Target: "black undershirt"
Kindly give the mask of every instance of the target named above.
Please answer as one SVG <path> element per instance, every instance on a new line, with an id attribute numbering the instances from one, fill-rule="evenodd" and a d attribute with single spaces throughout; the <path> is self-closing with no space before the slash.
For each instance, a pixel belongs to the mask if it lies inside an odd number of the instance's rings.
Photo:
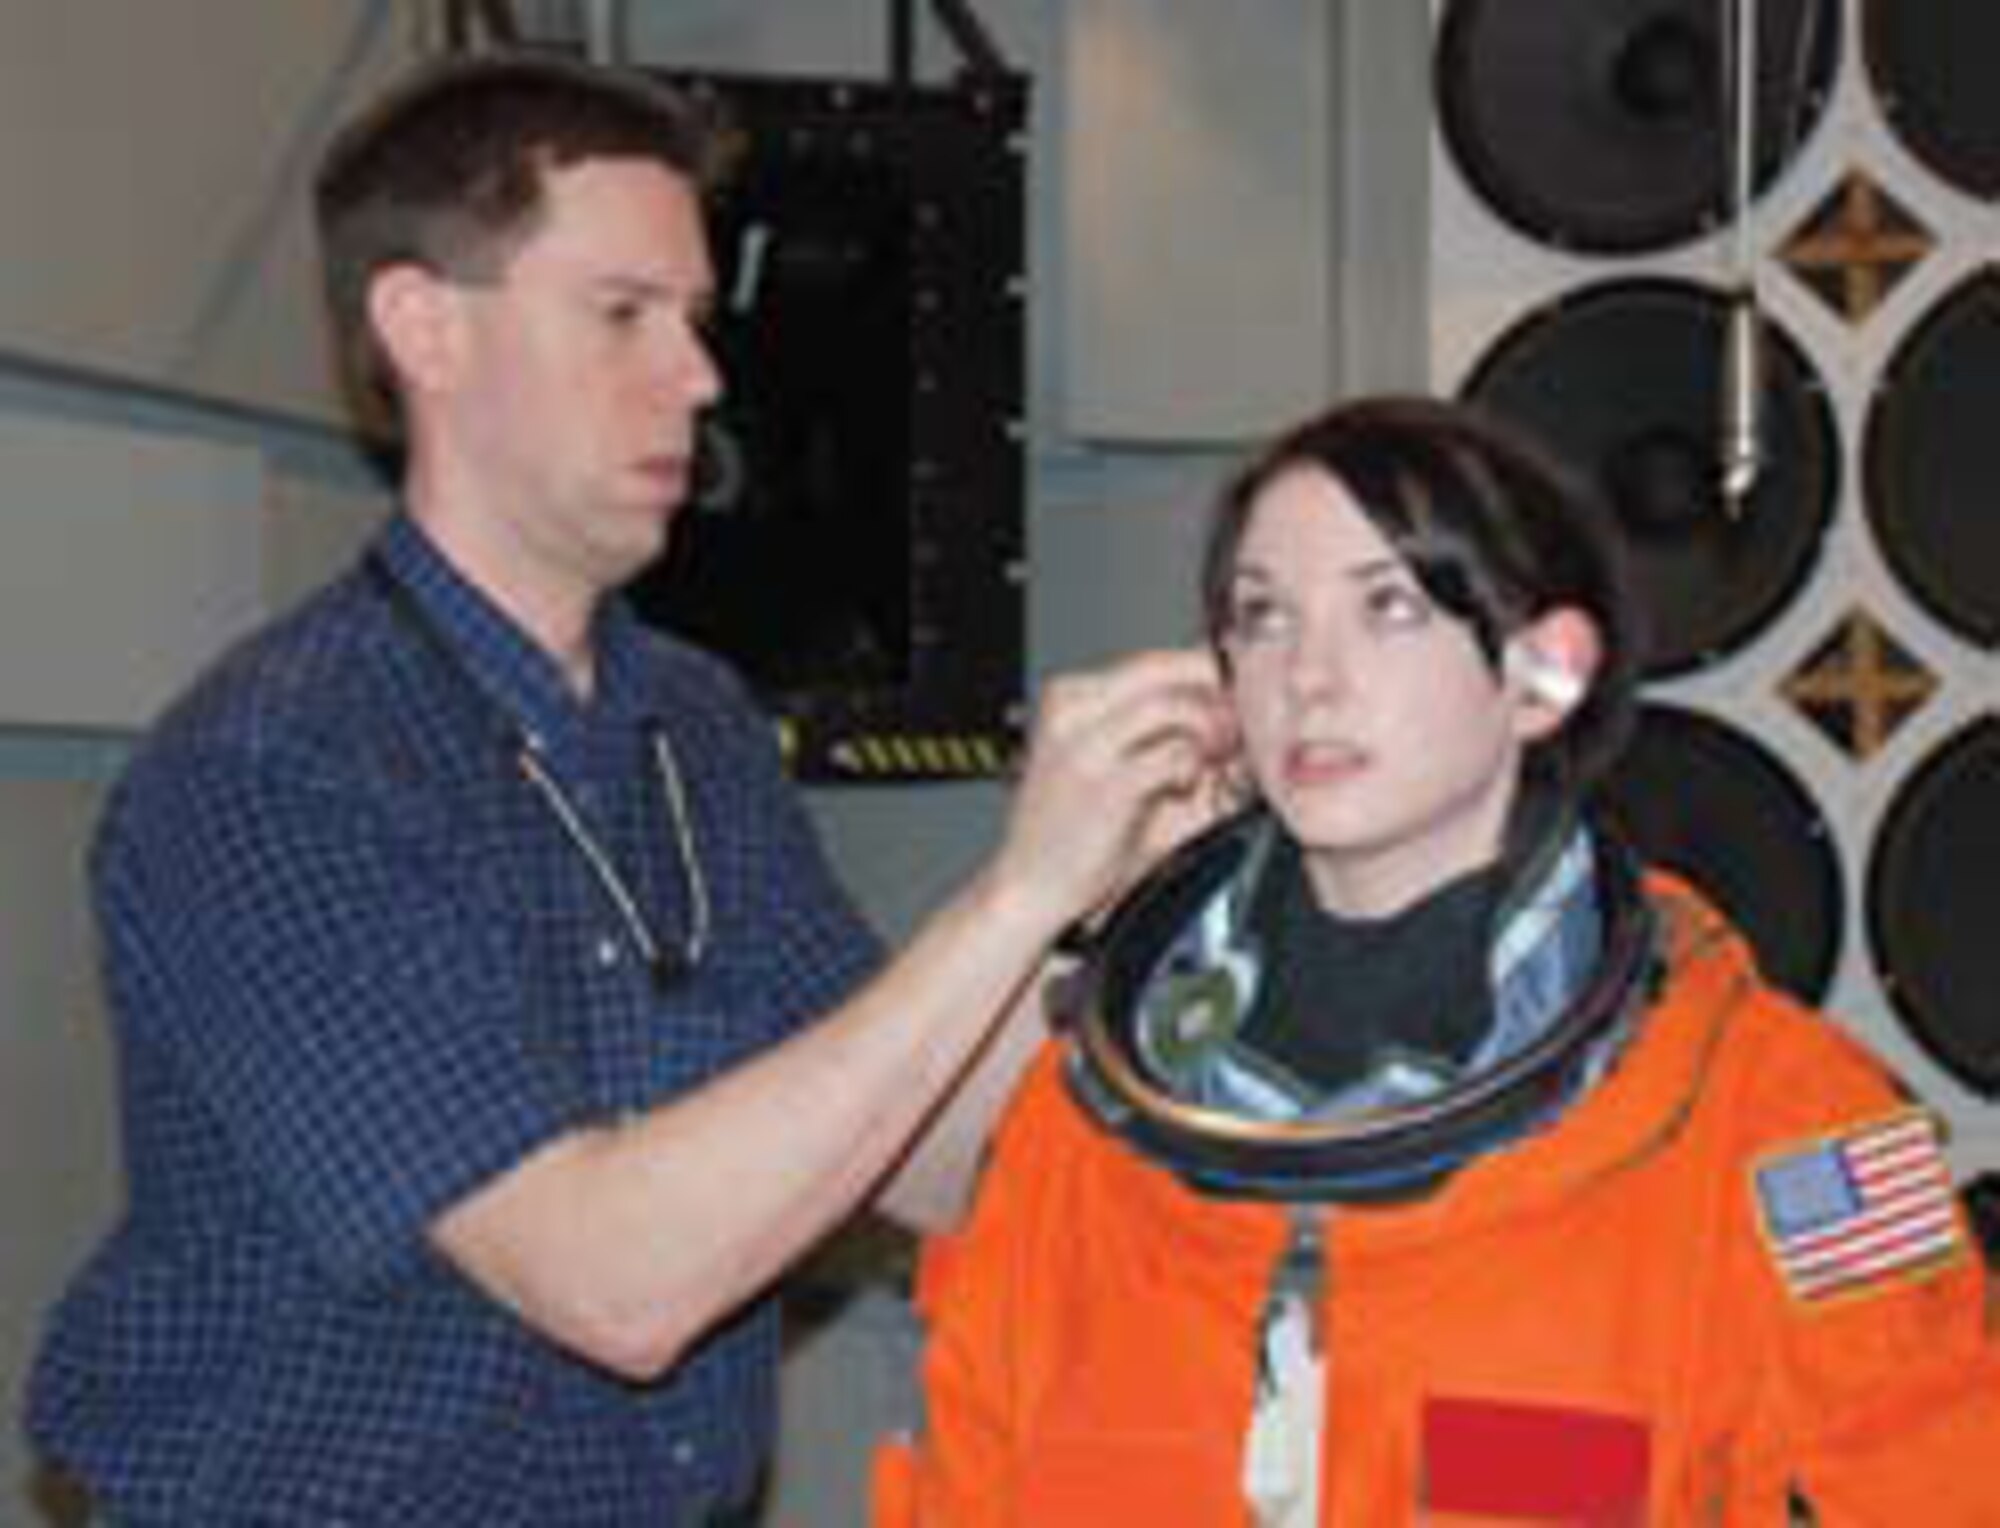
<path id="1" fill-rule="evenodd" d="M 1488 967 L 1495 909 L 1505 878 L 1499 864 L 1461 877 L 1396 915 L 1380 920 L 1348 920 L 1317 906 L 1296 845 L 1287 839 L 1276 846 L 1250 910 L 1250 924 L 1266 955 L 1263 986 L 1238 1038 L 1317 1091 L 1335 1092 L 1362 1079 L 1390 1052 L 1437 1058 L 1459 1068 L 1469 1059 L 1492 1025 L 1492 1000 Z"/>

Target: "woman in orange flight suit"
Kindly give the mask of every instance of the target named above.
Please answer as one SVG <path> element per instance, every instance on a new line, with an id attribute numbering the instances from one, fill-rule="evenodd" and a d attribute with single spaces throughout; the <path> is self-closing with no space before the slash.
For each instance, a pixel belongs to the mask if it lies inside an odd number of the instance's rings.
<path id="1" fill-rule="evenodd" d="M 1587 786 L 1625 732 L 1637 667 L 1627 599 L 1601 513 L 1573 482 L 1504 430 L 1455 405 L 1388 399 L 1339 408 L 1280 439 L 1224 495 L 1203 576 L 1210 629 L 1229 674 L 1257 805 L 1195 841 L 1114 914 L 1069 990 L 1070 1033 L 1044 1049 L 1008 1112 L 966 1228 L 926 1249 L 919 1295 L 929 1326 L 923 1431 L 884 1449 L 876 1476 L 879 1528 L 1533 1524 L 1784 1526 L 1796 1497 L 1828 1528 L 2000 1524 L 2000 1315 L 1951 1189 L 1933 1119 L 1846 1033 L 1763 983 L 1741 938 L 1687 887 L 1638 867 L 1587 810 Z"/>

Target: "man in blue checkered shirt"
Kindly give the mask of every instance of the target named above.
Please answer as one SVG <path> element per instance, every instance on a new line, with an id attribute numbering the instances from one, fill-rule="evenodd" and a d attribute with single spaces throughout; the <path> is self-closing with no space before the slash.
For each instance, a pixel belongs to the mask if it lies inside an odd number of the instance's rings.
<path id="1" fill-rule="evenodd" d="M 719 661 L 645 629 L 609 594 L 660 552 L 687 489 L 696 418 L 721 386 L 700 332 L 714 284 L 697 201 L 702 135 L 680 99 L 652 83 L 549 59 L 490 57 L 421 71 L 335 141 L 316 187 L 334 327 L 402 424 L 405 506 L 354 569 L 219 662 L 161 721 L 117 789 L 94 853 L 94 883 L 121 1056 L 130 1209 L 54 1311 L 30 1389 L 32 1437 L 123 1528 L 156 1524 L 668 1525 L 726 1522 L 750 1501 L 772 1435 L 775 1277 L 871 1195 L 918 1224 L 950 1216 L 978 1127 L 996 1025 L 1024 999 L 1053 938 L 1128 876 L 1229 747 L 1206 659 L 1157 653 L 1052 686 L 996 853 L 889 964 L 835 884 L 779 768 L 769 728 Z"/>

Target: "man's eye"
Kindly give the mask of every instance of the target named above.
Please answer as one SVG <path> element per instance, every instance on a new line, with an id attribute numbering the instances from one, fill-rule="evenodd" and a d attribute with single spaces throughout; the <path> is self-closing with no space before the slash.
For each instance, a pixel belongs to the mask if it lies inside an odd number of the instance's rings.
<path id="1" fill-rule="evenodd" d="M 644 310 L 641 304 L 634 301 L 620 300 L 605 304 L 601 310 L 602 316 L 609 327 L 621 330 L 637 327 L 644 319 Z"/>

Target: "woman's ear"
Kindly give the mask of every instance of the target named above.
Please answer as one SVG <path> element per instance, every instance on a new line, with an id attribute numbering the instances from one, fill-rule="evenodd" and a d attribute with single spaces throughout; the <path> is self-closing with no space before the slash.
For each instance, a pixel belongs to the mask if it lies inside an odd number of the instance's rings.
<path id="1" fill-rule="evenodd" d="M 1597 625 L 1586 613 L 1574 606 L 1563 606 L 1550 610 L 1512 634 L 1503 652 L 1502 680 L 1523 699 L 1524 735 L 1531 740 L 1553 733 L 1585 699 L 1602 660 L 1603 644 Z"/>

